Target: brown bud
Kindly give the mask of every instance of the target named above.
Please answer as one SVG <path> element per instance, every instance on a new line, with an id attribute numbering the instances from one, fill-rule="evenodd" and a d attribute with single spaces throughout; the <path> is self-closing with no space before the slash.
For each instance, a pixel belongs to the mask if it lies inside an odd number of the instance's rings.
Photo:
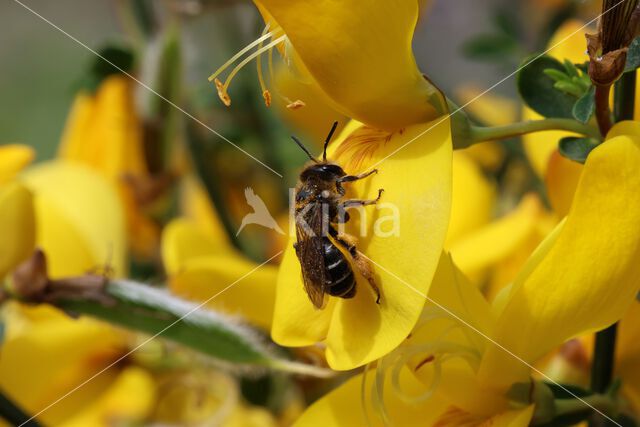
<path id="1" fill-rule="evenodd" d="M 12 290 L 18 298 L 27 300 L 36 299 L 44 293 L 49 283 L 47 271 L 47 263 L 45 253 L 40 249 L 36 249 L 31 257 L 16 268 L 12 277 Z"/>
<path id="2" fill-rule="evenodd" d="M 622 74 L 625 68 L 628 48 L 626 47 L 622 48 L 603 54 L 602 44 L 599 34 L 591 35 L 587 33 L 587 48 L 590 59 L 589 70 L 589 75 L 593 83 L 598 86 L 609 86 L 615 82 Z"/>

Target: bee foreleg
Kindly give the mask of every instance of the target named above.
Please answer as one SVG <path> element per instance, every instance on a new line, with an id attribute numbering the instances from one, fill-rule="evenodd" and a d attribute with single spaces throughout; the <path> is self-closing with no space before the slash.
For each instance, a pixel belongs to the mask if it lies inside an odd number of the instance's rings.
<path id="1" fill-rule="evenodd" d="M 337 180 L 338 183 L 351 182 L 366 178 L 373 174 L 377 173 L 378 171 L 377 169 L 373 169 L 369 171 L 358 175 L 347 175 L 342 177 Z"/>
<path id="2" fill-rule="evenodd" d="M 344 209 L 354 206 L 364 206 L 376 204 L 380 199 L 383 192 L 384 192 L 383 188 L 378 190 L 378 195 L 376 199 L 368 200 L 356 200 L 358 199 L 347 200 L 343 202 L 339 205 L 339 208 Z"/>
<path id="3" fill-rule="evenodd" d="M 335 239 L 334 240 L 348 251 L 356 267 L 360 273 L 368 282 L 373 291 L 376 296 L 376 304 L 380 304 L 381 294 L 380 290 L 375 281 L 373 270 L 368 260 L 357 250 L 355 238 L 346 234 L 339 234 L 335 229 L 331 236 Z"/>

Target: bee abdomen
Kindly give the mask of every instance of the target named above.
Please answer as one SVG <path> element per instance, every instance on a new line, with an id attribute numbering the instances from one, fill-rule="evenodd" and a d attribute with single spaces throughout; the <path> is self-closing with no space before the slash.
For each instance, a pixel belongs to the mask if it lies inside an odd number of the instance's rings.
<path id="1" fill-rule="evenodd" d="M 323 243 L 323 252 L 325 267 L 325 273 L 327 288 L 328 295 L 344 298 L 351 298 L 355 296 L 356 288 L 356 281 L 351 266 L 343 254 L 326 236 Z"/>

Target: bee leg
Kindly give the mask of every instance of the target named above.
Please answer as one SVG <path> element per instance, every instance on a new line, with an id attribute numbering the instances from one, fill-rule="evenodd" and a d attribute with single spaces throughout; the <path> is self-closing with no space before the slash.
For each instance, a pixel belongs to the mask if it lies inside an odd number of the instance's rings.
<path id="1" fill-rule="evenodd" d="M 337 180 L 338 183 L 351 182 L 366 178 L 373 174 L 377 173 L 378 171 L 377 169 L 373 169 L 369 171 L 358 175 L 347 175 L 342 177 Z"/>
<path id="2" fill-rule="evenodd" d="M 383 188 L 378 190 L 378 195 L 376 199 L 368 200 L 347 200 L 340 204 L 338 208 L 343 209 L 353 206 L 363 206 L 376 204 L 380 199 L 383 192 L 384 192 Z"/>
<path id="3" fill-rule="evenodd" d="M 335 241 L 348 251 L 355 265 L 360 273 L 368 282 L 373 291 L 376 296 L 376 304 L 380 304 L 381 294 L 380 290 L 375 281 L 373 270 L 369 262 L 357 249 L 355 242 L 355 238 L 346 234 L 339 234 L 335 229 L 331 229 L 331 234 Z"/>

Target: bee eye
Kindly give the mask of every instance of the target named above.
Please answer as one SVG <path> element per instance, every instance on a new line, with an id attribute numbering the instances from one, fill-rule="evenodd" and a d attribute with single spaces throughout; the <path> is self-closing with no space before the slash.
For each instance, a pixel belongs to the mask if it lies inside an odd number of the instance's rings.
<path id="1" fill-rule="evenodd" d="M 327 190 L 323 190 L 321 193 L 321 197 L 325 199 L 328 199 L 330 196 L 330 192 Z"/>

